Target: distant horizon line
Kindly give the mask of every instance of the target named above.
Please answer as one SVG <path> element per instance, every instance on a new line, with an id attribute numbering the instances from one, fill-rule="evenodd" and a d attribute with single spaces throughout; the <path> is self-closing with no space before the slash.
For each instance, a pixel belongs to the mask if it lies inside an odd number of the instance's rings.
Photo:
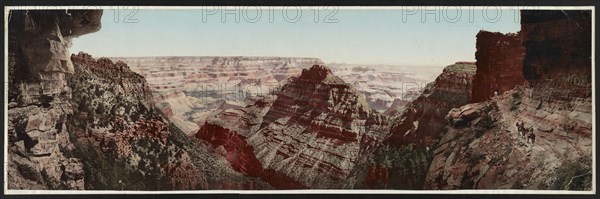
<path id="1" fill-rule="evenodd" d="M 375 66 L 412 66 L 435 67 L 443 67 L 455 64 L 459 62 L 477 62 L 474 60 L 467 61 L 463 60 L 460 60 L 450 63 L 439 65 L 407 64 L 403 64 L 369 63 L 360 63 L 338 62 L 326 62 L 321 58 L 315 57 L 311 57 L 297 56 L 299 57 L 291 56 L 271 56 L 273 55 L 265 56 L 256 56 L 234 55 L 217 56 L 215 55 L 161 55 L 157 56 L 147 55 L 141 56 L 99 56 L 95 58 L 106 58 L 110 59 L 125 58 L 160 58 L 158 57 L 168 58 L 185 57 L 189 58 L 193 57 L 204 58 L 213 58 L 224 57 L 231 58 L 235 57 L 248 58 L 292 58 L 299 59 L 297 58 L 304 59 L 317 59 L 327 65 L 332 64 L 358 65 Z M 72 55 L 76 55 L 75 53 L 71 53 Z"/>

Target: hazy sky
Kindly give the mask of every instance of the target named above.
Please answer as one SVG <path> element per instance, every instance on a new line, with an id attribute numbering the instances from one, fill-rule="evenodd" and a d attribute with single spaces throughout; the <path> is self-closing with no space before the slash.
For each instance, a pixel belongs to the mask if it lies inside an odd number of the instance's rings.
<path id="1" fill-rule="evenodd" d="M 287 9 L 263 7 L 259 10 L 255 8 L 239 7 L 226 10 L 211 7 L 202 9 L 181 9 L 163 10 L 151 9 L 127 10 L 122 8 L 104 11 L 101 30 L 73 40 L 72 53 L 83 51 L 95 57 L 108 56 L 271 56 L 316 57 L 321 58 L 325 63 L 340 62 L 363 64 L 382 64 L 424 66 L 444 66 L 460 60 L 474 60 L 476 33 L 482 30 L 502 32 L 516 32 L 520 29 L 518 11 L 509 9 L 501 10 L 494 8 L 472 8 L 440 7 L 425 9 L 365 9 L 323 8 L 315 9 L 291 7 Z"/>

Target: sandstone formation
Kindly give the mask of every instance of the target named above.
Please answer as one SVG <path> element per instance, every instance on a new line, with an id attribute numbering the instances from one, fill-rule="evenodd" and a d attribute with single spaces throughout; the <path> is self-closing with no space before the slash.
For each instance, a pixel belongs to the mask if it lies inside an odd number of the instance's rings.
<path id="1" fill-rule="evenodd" d="M 308 69 L 304 69 L 300 76 L 288 79 L 286 84 L 271 95 L 259 98 L 251 104 L 241 109 L 227 109 L 209 119 L 196 134 L 197 138 L 209 143 L 215 148 L 223 148 L 222 154 L 234 169 L 247 175 L 260 177 L 276 188 L 343 188 L 347 185 L 346 180 L 357 161 L 372 151 L 387 133 L 386 118 L 369 108 L 363 96 L 350 85 L 332 74 L 331 70 L 321 65 L 316 65 Z"/>
<path id="2" fill-rule="evenodd" d="M 427 85 L 422 94 L 407 104 L 400 110 L 388 109 L 387 114 L 395 113 L 390 119 L 390 132 L 386 139 L 382 140 L 383 144 L 360 165 L 355 172 L 357 180 L 356 188 L 411 189 L 421 189 L 432 157 L 431 151 L 436 145 L 438 140 L 444 133 L 444 129 L 448 123 L 445 117 L 449 110 L 467 104 L 470 100 L 473 77 L 475 73 L 475 65 L 467 62 L 458 62 L 445 68 L 435 81 Z"/>
<path id="3" fill-rule="evenodd" d="M 446 67 L 434 82 L 427 86 L 419 97 L 406 105 L 405 111 L 392 119 L 394 122 L 391 128 L 391 137 L 385 141 L 392 145 L 400 145 L 412 143 L 422 146 L 431 146 L 433 141 L 439 137 L 441 132 L 447 124 L 445 117 L 449 110 L 465 105 L 471 101 L 471 89 L 473 85 L 472 81 L 475 74 L 475 66 L 471 64 L 455 64 Z"/>
<path id="4" fill-rule="evenodd" d="M 516 56 L 503 57 L 508 60 L 497 59 L 493 71 L 488 70 L 490 65 L 479 65 L 479 59 L 486 61 L 491 58 L 478 56 L 476 81 L 481 77 L 486 78 L 496 76 L 524 77 L 524 83 L 489 100 L 455 109 L 448 113 L 448 119 L 452 124 L 434 152 L 435 156 L 426 179 L 425 189 L 490 189 L 494 188 L 517 189 L 567 189 L 590 190 L 592 177 L 591 162 L 592 144 L 591 53 L 591 11 L 521 11 L 521 30 L 518 35 L 525 50 L 525 55 L 521 66 L 515 64 L 523 58 Z M 479 37 L 477 44 L 492 44 L 498 39 L 491 37 Z M 498 81 L 500 87 L 515 87 L 515 81 Z M 517 74 L 516 70 L 506 71 L 506 67 L 518 69 L 523 74 Z M 490 41 L 478 41 L 481 39 L 493 39 Z M 520 129 L 517 124 L 524 125 Z M 495 75 L 485 73 L 500 73 Z"/>
<path id="5" fill-rule="evenodd" d="M 66 158 L 62 151 L 63 148 L 73 148 L 67 129 L 67 115 L 72 113 L 70 100 L 71 96 L 71 91 L 67 84 L 66 76 L 75 72 L 68 53 L 72 38 L 99 30 L 102 10 L 70 10 L 54 11 L 32 10 L 26 11 L 14 10 L 10 12 L 9 27 L 9 66 L 8 127 L 8 189 L 84 189 L 84 178 L 81 161 L 74 158 Z"/>
<path id="6" fill-rule="evenodd" d="M 484 31 L 480 31 L 477 35 L 476 49 L 477 47 L 476 57 L 477 73 L 474 79 L 472 102 L 479 102 L 488 100 L 493 97 L 495 92 L 502 93 L 526 82 L 523 75 L 523 63 L 525 56 L 525 48 L 522 44 L 520 35 L 513 33 L 504 34 L 500 33 L 495 33 Z"/>

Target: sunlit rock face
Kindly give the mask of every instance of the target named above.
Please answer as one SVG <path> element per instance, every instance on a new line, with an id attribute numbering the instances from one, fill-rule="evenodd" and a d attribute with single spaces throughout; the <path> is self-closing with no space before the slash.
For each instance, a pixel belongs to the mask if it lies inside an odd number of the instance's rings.
<path id="1" fill-rule="evenodd" d="M 259 98 L 245 108 L 225 110 L 210 118 L 197 133 L 196 137 L 205 142 L 211 143 L 214 148 L 223 147 L 227 151 L 224 155 L 232 166 L 237 170 L 248 175 L 260 177 L 276 188 L 343 188 L 348 185 L 347 180 L 356 162 L 374 149 L 387 133 L 386 118 L 369 108 L 363 96 L 354 88 L 333 74 L 331 70 L 321 65 L 316 65 L 308 69 L 304 69 L 298 77 L 291 78 L 277 91 L 271 95 Z"/>
<path id="2" fill-rule="evenodd" d="M 425 189 L 460 189 L 469 188 L 490 189 L 495 188 L 518 189 L 559 189 L 590 190 L 592 177 L 591 160 L 592 146 L 591 51 L 591 11 L 521 11 L 521 30 L 518 35 L 525 50 L 525 55 L 521 72 L 525 82 L 486 101 L 467 105 L 449 112 L 448 117 L 452 124 L 434 152 L 434 157 L 425 182 Z M 478 66 L 476 78 L 495 76 L 516 76 L 514 71 L 503 71 L 504 64 L 512 65 L 514 57 L 503 60 L 498 58 L 478 57 Z M 479 59 L 488 60 L 496 60 L 498 70 L 480 70 Z M 522 124 L 527 131 L 519 130 L 517 123 Z M 503 82 L 510 85 L 515 82 Z M 500 73 L 494 75 L 485 73 Z"/>
<path id="3" fill-rule="evenodd" d="M 68 115 L 72 113 L 71 102 L 71 90 L 67 85 L 66 76 L 74 72 L 68 49 L 73 38 L 100 30 L 101 10 L 68 10 L 52 11 L 32 10 L 28 11 L 14 10 L 10 13 L 9 26 L 9 92 L 8 127 L 8 141 L 9 154 L 8 179 L 9 189 L 46 189 L 50 188 L 79 189 L 84 189 L 84 177 L 81 161 L 76 158 L 67 158 L 60 149 L 67 148 L 73 148 L 66 125 Z"/>

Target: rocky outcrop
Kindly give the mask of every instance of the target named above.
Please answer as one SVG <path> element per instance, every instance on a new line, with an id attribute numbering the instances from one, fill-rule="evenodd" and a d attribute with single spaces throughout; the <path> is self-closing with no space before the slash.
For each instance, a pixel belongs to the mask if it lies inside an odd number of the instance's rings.
<path id="1" fill-rule="evenodd" d="M 447 66 L 434 82 L 429 84 L 418 98 L 406 105 L 405 111 L 393 118 L 394 123 L 392 124 L 391 135 L 385 142 L 392 145 L 416 144 L 423 147 L 432 146 L 433 142 L 441 135 L 441 132 L 448 123 L 444 117 L 451 109 L 465 105 L 471 101 L 471 89 L 473 85 L 472 81 L 475 74 L 475 66 L 471 64 L 455 64 Z"/>
<path id="2" fill-rule="evenodd" d="M 448 120 L 452 122 L 437 148 L 426 179 L 425 189 L 490 189 L 495 188 L 518 189 L 565 189 L 590 190 L 592 175 L 591 162 L 592 144 L 592 117 L 590 44 L 591 38 L 591 11 L 521 11 L 522 26 L 519 35 L 526 52 L 521 70 L 525 83 L 486 101 L 467 105 L 449 112 Z M 493 76 L 489 70 L 479 70 L 479 59 L 491 59 L 484 57 L 478 57 L 478 68 L 476 78 Z M 492 72 L 501 75 L 515 76 L 515 72 L 499 69 Z M 500 63 L 510 63 L 513 58 L 508 57 L 509 60 L 499 60 Z"/>
<path id="3" fill-rule="evenodd" d="M 475 72 L 475 65 L 463 62 L 458 62 L 445 68 L 435 81 L 427 85 L 422 94 L 406 104 L 402 109 L 390 110 L 385 112 L 396 114 L 390 118 L 391 127 L 389 135 L 380 147 L 356 168 L 353 174 L 358 179 L 355 188 L 382 189 L 421 189 L 432 158 L 431 150 L 436 146 L 439 139 L 443 134 L 448 121 L 444 118 L 449 110 L 466 104 L 470 101 L 473 76 Z"/>
<path id="4" fill-rule="evenodd" d="M 582 115 L 591 115 L 591 101 L 582 99 L 566 103 L 574 108 L 558 110 L 558 107 L 565 105 L 563 101 L 546 101 L 528 97 L 535 90 L 531 88 L 517 88 L 493 100 L 475 104 L 471 104 L 452 111 L 448 114 L 449 120 L 460 121 L 454 124 L 440 142 L 440 146 L 434 151 L 435 155 L 427 178 L 426 189 L 453 189 L 468 188 L 489 189 L 493 188 L 518 189 L 565 189 L 559 184 L 567 182 L 571 179 L 558 173 L 562 170 L 569 169 L 576 169 L 575 167 L 567 168 L 568 165 L 578 161 L 585 165 L 586 158 L 591 158 L 591 118 L 587 118 Z M 531 134 L 521 135 L 515 123 L 525 123 L 525 128 L 533 130 Z M 586 175 L 586 171 L 574 175 Z M 539 103 L 545 104 L 540 108 Z"/>
<path id="5" fill-rule="evenodd" d="M 228 109 L 207 120 L 195 137 L 209 143 L 215 148 L 223 148 L 222 153 L 234 169 L 247 175 L 259 177 L 276 188 L 342 188 L 348 185 L 346 181 L 356 162 L 374 150 L 387 133 L 386 119 L 378 113 L 370 110 L 364 98 L 350 85 L 332 74 L 331 70 L 321 65 L 316 65 L 308 69 L 304 69 L 301 75 L 291 79 L 273 94 L 256 100 L 242 109 Z"/>
<path id="6" fill-rule="evenodd" d="M 63 12 L 55 11 L 31 10 L 29 11 L 12 11 L 10 20 L 11 30 L 11 49 L 16 59 L 11 68 L 10 82 L 14 87 L 10 101 L 26 104 L 47 103 L 56 97 L 64 96 L 63 100 L 68 98 L 69 90 L 65 87 L 66 82 L 65 75 L 73 73 L 73 66 L 70 60 L 68 49 L 70 47 L 72 38 L 99 30 L 102 11 L 67 10 Z"/>
<path id="7" fill-rule="evenodd" d="M 24 11 L 20 10 L 13 10 L 10 14 L 9 27 L 9 65 L 8 126 L 8 189 L 84 189 L 84 177 L 81 162 L 77 159 L 65 157 L 61 149 L 73 148 L 67 129 L 67 115 L 72 113 L 71 102 L 71 90 L 67 85 L 66 76 L 74 72 L 73 65 L 70 60 L 68 49 L 73 38 L 99 30 L 102 10 L 69 10 L 55 11 L 33 10 Z"/>
<path id="8" fill-rule="evenodd" d="M 95 189 L 148 189 L 152 190 L 171 189 L 202 189 L 207 187 L 200 172 L 193 163 L 186 151 L 173 141 L 169 122 L 154 105 L 152 94 L 144 78 L 140 75 L 131 71 L 125 63 L 121 62 L 113 63 L 110 59 L 102 58 L 96 60 L 87 54 L 81 52 L 71 58 L 74 64 L 75 72 L 68 80 L 68 84 L 73 90 L 72 102 L 74 110 L 73 114 L 69 117 L 68 128 L 73 137 L 74 149 L 70 151 L 74 157 L 84 159 L 83 169 L 86 173 L 86 187 L 91 187 Z M 115 166 L 105 168 L 104 162 L 114 161 Z M 138 178 L 142 178 L 144 182 L 134 182 Z M 125 171 L 116 176 L 110 175 L 121 172 L 116 170 Z M 103 182 L 95 179 L 108 178 Z"/>
<path id="9" fill-rule="evenodd" d="M 476 45 L 477 51 L 475 55 L 477 60 L 477 72 L 474 79 L 472 102 L 479 102 L 489 100 L 497 93 L 502 93 L 524 83 L 523 70 L 523 63 L 525 56 L 525 49 L 522 43 L 520 35 L 513 33 L 503 34 L 498 32 L 494 33 L 485 31 L 480 31 L 477 35 L 477 40 Z"/>

